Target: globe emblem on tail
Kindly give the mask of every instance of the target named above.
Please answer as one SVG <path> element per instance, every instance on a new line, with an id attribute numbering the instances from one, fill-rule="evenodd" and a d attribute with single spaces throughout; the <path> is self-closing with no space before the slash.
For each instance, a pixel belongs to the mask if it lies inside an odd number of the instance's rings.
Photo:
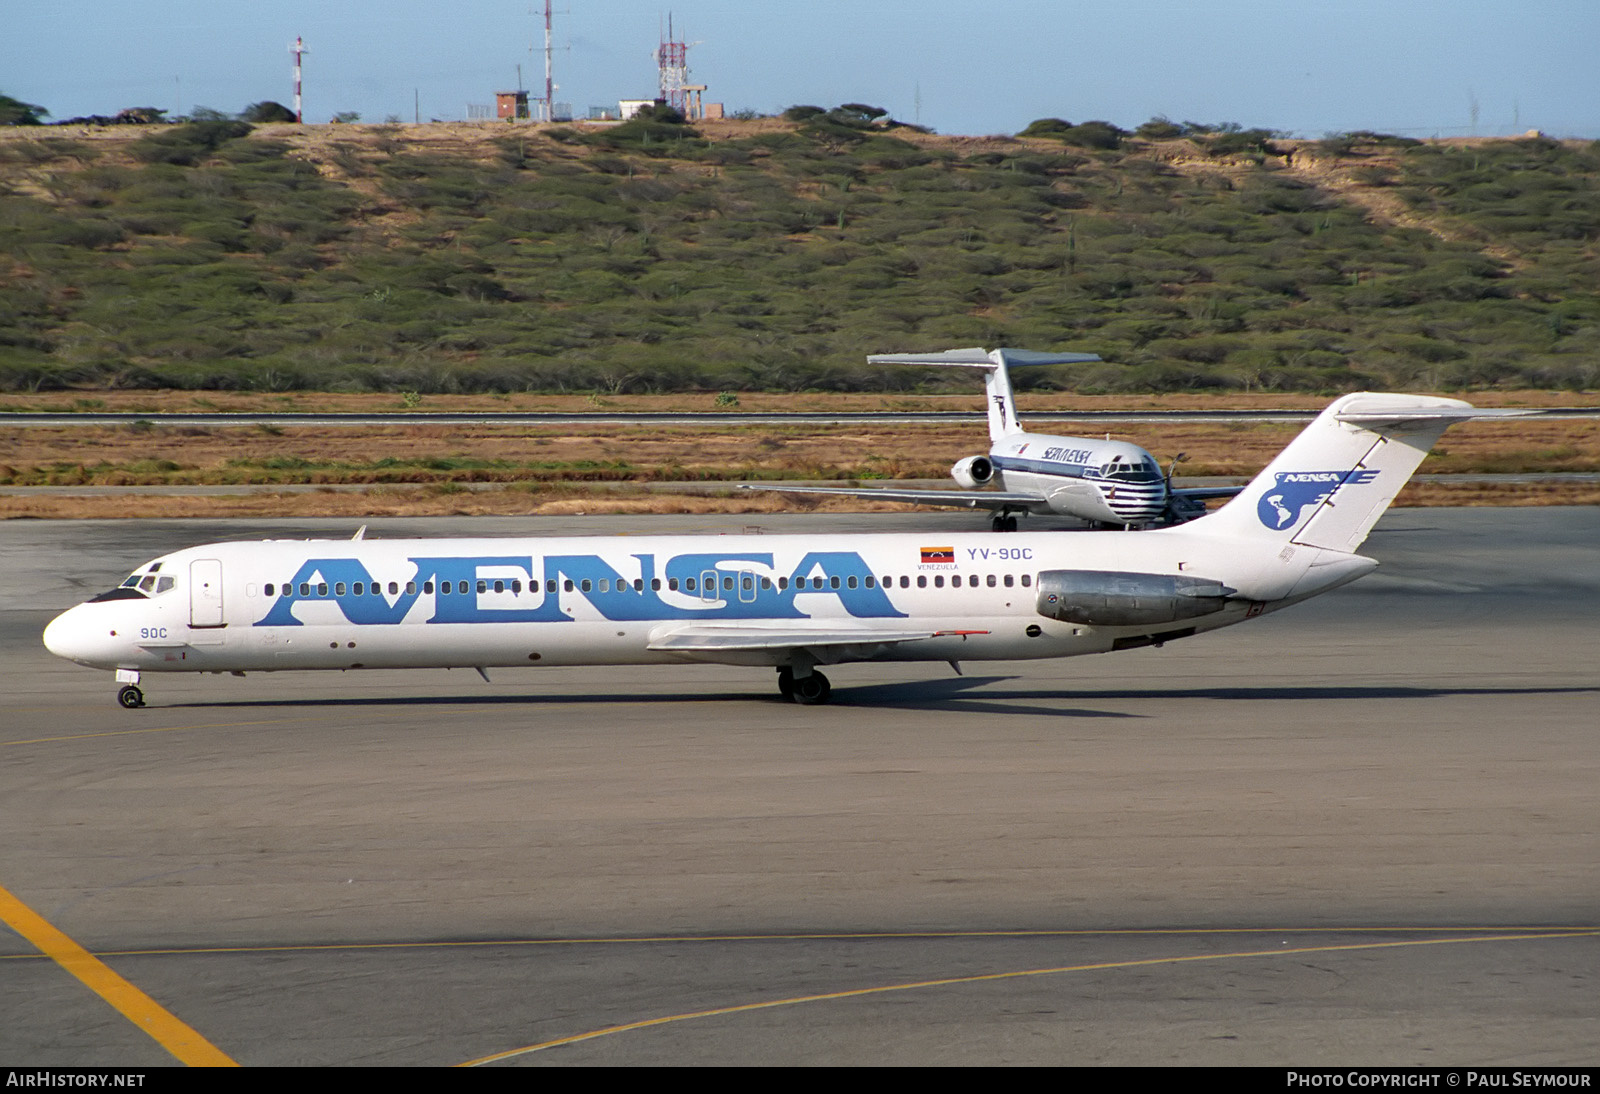
<path id="1" fill-rule="evenodd" d="M 1258 502 L 1258 517 L 1266 528 L 1283 531 L 1298 524 L 1306 510 L 1320 504 L 1342 486 L 1368 483 L 1377 477 L 1378 471 L 1357 469 L 1349 471 L 1297 472 L 1275 472 L 1273 485 L 1266 490 Z"/>

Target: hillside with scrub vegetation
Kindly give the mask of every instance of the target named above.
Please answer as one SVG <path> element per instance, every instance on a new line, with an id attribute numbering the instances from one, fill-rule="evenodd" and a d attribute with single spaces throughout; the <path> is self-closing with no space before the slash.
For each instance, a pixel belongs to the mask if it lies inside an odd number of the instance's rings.
<path id="1" fill-rule="evenodd" d="M 1368 133 L 1292 142 L 1258 131 L 1152 122 L 1131 135 L 1106 125 L 1041 119 L 1017 137 L 953 138 L 892 125 L 856 106 L 689 126 L 667 116 L 605 128 L 477 124 L 300 126 L 217 120 L 154 126 L 0 128 L 0 391 L 175 388 L 238 391 L 569 392 L 970 390 L 937 370 L 868 368 L 867 353 L 1003 345 L 1097 351 L 1105 363 L 1027 372 L 1021 382 L 1079 392 L 1581 389 L 1600 387 L 1600 143 L 1530 138 L 1418 142 Z"/>

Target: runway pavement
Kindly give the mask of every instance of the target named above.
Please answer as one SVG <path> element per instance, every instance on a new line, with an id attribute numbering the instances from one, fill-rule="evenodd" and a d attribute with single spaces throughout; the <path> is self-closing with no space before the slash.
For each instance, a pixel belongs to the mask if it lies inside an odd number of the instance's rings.
<path id="1" fill-rule="evenodd" d="M 726 667 L 506 670 L 489 684 L 464 671 L 149 678 L 149 709 L 120 711 L 109 676 L 54 660 L 37 639 L 47 619 L 167 549 L 216 539 L 351 533 L 355 522 L 11 522 L 0 526 L 0 677 L 8 703 L 0 751 L 0 1065 L 322 1064 L 857 1063 L 1593 1064 L 1600 1039 L 1600 678 L 1600 509 L 1395 510 L 1363 549 L 1384 563 L 1376 574 L 1316 601 L 1209 636 L 1102 657 L 965 667 L 880 665 L 831 668 L 836 705 L 812 709 L 779 702 L 770 672 Z M 745 530 L 750 517 L 373 520 L 369 535 Z M 971 529 L 971 514 L 760 517 L 766 531 Z"/>

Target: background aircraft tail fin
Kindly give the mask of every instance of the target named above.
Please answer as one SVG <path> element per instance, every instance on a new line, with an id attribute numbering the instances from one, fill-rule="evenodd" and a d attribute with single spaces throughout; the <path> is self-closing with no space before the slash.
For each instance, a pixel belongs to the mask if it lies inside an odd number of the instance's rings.
<path id="1" fill-rule="evenodd" d="M 1074 353 L 1056 353 L 1003 348 L 990 351 L 975 347 L 928 354 L 915 353 L 869 355 L 868 364 L 888 364 L 974 367 L 988 370 L 986 389 L 989 428 L 992 444 L 1010 434 L 1023 431 L 1015 410 L 1013 393 L 1007 370 L 1007 365 L 1036 365 L 1095 362 L 1102 359 L 1096 354 Z"/>
<path id="2" fill-rule="evenodd" d="M 1256 539 L 1266 538 L 1343 552 L 1355 551 L 1445 430 L 1453 423 L 1477 417 L 1502 416 L 1504 412 L 1480 411 L 1460 400 L 1407 394 L 1355 393 L 1334 401 L 1233 500 L 1201 520 L 1207 531 Z"/>

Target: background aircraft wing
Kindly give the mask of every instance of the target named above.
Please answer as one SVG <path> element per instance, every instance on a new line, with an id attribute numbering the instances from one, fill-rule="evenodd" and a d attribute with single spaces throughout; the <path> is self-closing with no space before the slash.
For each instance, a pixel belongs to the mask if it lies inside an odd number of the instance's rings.
<path id="1" fill-rule="evenodd" d="M 836 495 L 905 503 L 994 510 L 1027 508 L 1032 511 L 1047 512 L 1051 510 L 1045 495 L 1019 492 L 906 490 L 887 488 L 812 487 L 753 484 L 740 484 L 738 489 L 822 495 Z"/>
<path id="2" fill-rule="evenodd" d="M 1244 487 L 1240 486 L 1189 487 L 1171 489 L 1169 493 L 1172 498 L 1199 500 L 1200 501 L 1234 497 L 1243 491 Z"/>

